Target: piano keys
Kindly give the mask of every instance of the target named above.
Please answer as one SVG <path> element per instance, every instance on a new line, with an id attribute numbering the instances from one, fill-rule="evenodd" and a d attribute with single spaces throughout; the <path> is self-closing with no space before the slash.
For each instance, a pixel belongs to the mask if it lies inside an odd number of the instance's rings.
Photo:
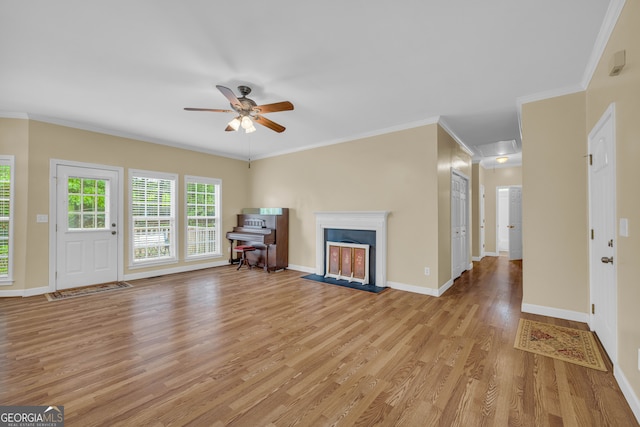
<path id="1" fill-rule="evenodd" d="M 288 267 L 288 228 L 289 224 L 288 213 L 288 208 L 244 208 L 241 214 L 237 214 L 237 226 L 225 234 L 232 248 L 237 245 L 250 245 L 257 249 L 246 254 L 251 265 L 261 267 L 266 271 L 282 270 Z M 240 259 L 234 259 L 231 251 L 230 264 L 238 263 Z"/>

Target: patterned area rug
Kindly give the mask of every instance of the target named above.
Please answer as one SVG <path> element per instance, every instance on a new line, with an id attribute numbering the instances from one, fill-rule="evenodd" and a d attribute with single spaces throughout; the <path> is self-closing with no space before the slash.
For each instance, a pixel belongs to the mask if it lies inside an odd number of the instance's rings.
<path id="1" fill-rule="evenodd" d="M 50 301 L 55 301 L 72 298 L 100 293 L 104 292 L 133 287 L 132 285 L 126 282 L 112 282 L 114 283 L 109 283 L 77 288 L 68 289 L 45 294 L 46 298 Z"/>
<path id="2" fill-rule="evenodd" d="M 524 319 L 520 319 L 514 347 L 523 350 L 602 371 L 607 371 L 594 336 L 592 332 L 542 323 Z"/>

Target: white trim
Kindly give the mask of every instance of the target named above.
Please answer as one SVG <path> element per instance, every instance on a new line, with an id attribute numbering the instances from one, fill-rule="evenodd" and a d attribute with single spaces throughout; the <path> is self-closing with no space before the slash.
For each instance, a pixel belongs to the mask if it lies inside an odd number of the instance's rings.
<path id="1" fill-rule="evenodd" d="M 626 400 L 635 416 L 636 421 L 640 423 L 640 398 L 635 393 L 633 388 L 624 374 L 621 368 L 614 363 L 613 372 L 614 370 L 614 375 L 622 392 L 626 399 Z"/>
<path id="2" fill-rule="evenodd" d="M 135 169 L 129 169 L 127 184 L 129 192 L 128 205 L 129 236 L 128 243 L 129 252 L 128 269 L 143 268 L 158 265 L 167 265 L 179 262 L 178 249 L 178 243 L 180 232 L 178 228 L 179 218 L 178 206 L 179 192 L 178 188 L 179 176 L 177 173 L 163 172 Z M 147 259 L 135 261 L 134 256 L 134 241 L 133 200 L 133 195 L 132 186 L 134 177 L 173 181 L 173 186 L 172 203 L 173 213 L 172 217 L 173 222 L 172 229 L 174 236 L 169 243 L 171 256 L 156 259 Z"/>
<path id="3" fill-rule="evenodd" d="M 28 114 L 24 113 L 18 112 L 0 111 L 0 118 L 11 119 L 24 119 L 28 120 L 29 118 Z"/>
<path id="4" fill-rule="evenodd" d="M 56 288 L 57 248 L 57 235 L 56 231 L 57 217 L 57 211 L 56 206 L 58 198 L 57 195 L 57 170 L 58 166 L 64 166 L 79 167 L 91 169 L 99 169 L 114 172 L 118 174 L 118 205 L 116 223 L 117 224 L 116 231 L 120 237 L 122 236 L 124 213 L 124 168 L 120 167 L 83 162 L 55 159 L 50 159 L 50 169 L 49 206 L 49 280 L 47 292 L 54 292 Z M 117 277 L 121 281 L 124 273 L 124 238 L 118 238 Z"/>
<path id="5" fill-rule="evenodd" d="M 440 117 L 438 123 L 454 140 L 466 153 L 472 157 L 475 156 L 474 151 L 469 148 L 455 132 L 451 128 L 446 122 L 444 118 Z"/>
<path id="6" fill-rule="evenodd" d="M 626 0 L 611 0 L 599 31 L 589 59 L 586 65 L 581 82 L 575 85 L 522 96 L 516 99 L 517 115 L 521 140 L 522 138 L 522 107 L 524 104 L 565 95 L 586 91 L 590 83 L 598 63 L 601 59 L 607 44 L 622 11 Z"/>
<path id="7" fill-rule="evenodd" d="M 413 285 L 390 281 L 387 281 L 387 284 L 390 288 L 402 291 L 410 292 L 429 296 L 438 297 L 439 295 L 437 289 L 430 288 Z"/>
<path id="8" fill-rule="evenodd" d="M 589 317 L 588 313 L 574 311 L 544 306 L 522 303 L 521 310 L 522 312 L 557 318 L 573 321 L 588 323 Z"/>
<path id="9" fill-rule="evenodd" d="M 223 231 L 222 220 L 222 180 L 218 178 L 205 177 L 189 175 L 185 175 L 183 188 L 184 192 L 183 202 L 184 232 L 184 258 L 185 262 L 221 257 L 223 250 L 222 229 Z M 213 253 L 188 255 L 188 240 L 189 236 L 188 229 L 188 186 L 189 182 L 209 184 L 216 186 L 215 196 L 216 228 L 215 232 L 218 239 L 218 246 L 219 252 Z"/>
<path id="10" fill-rule="evenodd" d="M 40 295 L 44 295 L 46 293 L 50 292 L 48 285 L 43 287 L 25 289 L 9 290 L 0 290 L 0 298 L 9 297 L 28 297 Z"/>
<path id="11" fill-rule="evenodd" d="M 211 268 L 229 265 L 229 261 L 225 259 L 226 260 L 213 262 L 197 264 L 185 265 L 177 267 L 158 270 L 152 270 L 136 273 L 129 273 L 124 276 L 125 281 L 141 279 L 152 277 L 161 276 L 179 273 L 194 271 Z"/>
<path id="12" fill-rule="evenodd" d="M 387 279 L 386 273 L 387 251 L 387 217 L 390 211 L 332 211 L 328 212 L 315 212 L 316 218 L 316 265 L 315 274 L 324 275 L 324 229 L 339 229 L 372 230 L 376 232 L 376 244 L 375 248 L 376 256 L 376 281 L 375 286 L 381 287 L 385 287 Z"/>
<path id="13" fill-rule="evenodd" d="M 261 156 L 256 156 L 251 160 L 257 160 L 275 157 L 310 150 L 317 148 L 344 143 L 387 134 L 421 127 L 433 124 L 437 124 L 439 120 L 439 116 L 435 116 L 427 119 L 374 130 L 357 134 L 353 134 L 347 137 L 339 138 L 297 148 L 278 151 Z"/>
<path id="14" fill-rule="evenodd" d="M 316 271 L 314 267 L 310 267 L 297 265 L 289 264 L 287 268 L 289 270 L 293 270 L 298 271 L 309 274 L 315 274 L 315 270 Z"/>
<path id="15" fill-rule="evenodd" d="M 7 266 L 7 277 L 0 280 L 0 286 L 10 286 L 14 284 L 14 276 L 13 261 L 15 253 L 14 225 L 15 221 L 15 202 L 16 198 L 15 189 L 15 155 L 0 155 L 0 166 L 3 165 L 9 166 L 10 174 L 9 178 L 10 182 L 9 205 L 9 218 L 8 241 Z"/>
<path id="16" fill-rule="evenodd" d="M 482 260 L 482 257 L 483 259 L 485 255 L 486 256 L 486 254 L 484 255 L 479 257 L 472 257 L 472 261 L 478 262 Z"/>
<path id="17" fill-rule="evenodd" d="M 393 289 L 403 291 L 436 297 L 440 297 L 449 289 L 454 285 L 454 281 L 450 279 L 442 286 L 437 289 L 407 284 L 397 282 L 387 281 L 387 285 Z"/>
<path id="18" fill-rule="evenodd" d="M 485 256 L 496 257 L 500 256 L 498 252 L 485 252 Z"/>
<path id="19" fill-rule="evenodd" d="M 588 62 L 585 69 L 581 83 L 581 86 L 586 90 L 591 80 L 608 42 L 618 20 L 624 6 L 626 0 L 611 0 L 602 23 L 600 30 L 598 34 Z"/>

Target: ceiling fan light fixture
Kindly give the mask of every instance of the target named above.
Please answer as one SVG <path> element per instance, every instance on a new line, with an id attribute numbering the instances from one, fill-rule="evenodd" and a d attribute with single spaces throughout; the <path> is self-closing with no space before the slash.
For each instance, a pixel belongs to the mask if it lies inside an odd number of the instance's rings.
<path id="1" fill-rule="evenodd" d="M 247 116 L 246 115 L 242 117 L 241 121 L 241 125 L 245 130 L 253 126 L 251 119 Z"/>
<path id="2" fill-rule="evenodd" d="M 509 157 L 497 157 L 496 160 L 496 162 L 501 164 L 507 162 L 508 158 Z"/>
<path id="3" fill-rule="evenodd" d="M 239 118 L 237 117 L 228 123 L 228 126 L 232 128 L 235 132 L 236 131 L 239 129 L 241 122 Z"/>
<path id="4" fill-rule="evenodd" d="M 249 116 L 246 115 L 242 117 L 241 124 L 242 128 L 244 129 L 246 133 L 251 133 L 256 131 L 256 129 L 253 124 L 253 122 Z"/>

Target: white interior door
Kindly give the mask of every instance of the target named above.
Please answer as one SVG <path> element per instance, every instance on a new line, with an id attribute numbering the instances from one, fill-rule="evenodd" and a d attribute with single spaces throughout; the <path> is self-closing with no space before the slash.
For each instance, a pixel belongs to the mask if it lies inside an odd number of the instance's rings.
<path id="1" fill-rule="evenodd" d="M 480 196 L 479 194 L 480 209 L 480 258 L 483 258 L 485 255 L 485 189 L 484 185 L 480 185 Z"/>
<path id="2" fill-rule="evenodd" d="M 452 174 L 451 191 L 452 256 L 452 279 L 459 277 L 466 269 L 468 249 L 467 227 L 468 217 L 468 202 L 467 197 L 468 181 L 463 177 L 457 174 Z"/>
<path id="3" fill-rule="evenodd" d="M 118 175 L 117 171 L 62 165 L 57 165 L 56 236 L 56 290 L 117 281 L 118 277 L 118 227 L 117 223 L 118 201 Z"/>
<path id="4" fill-rule="evenodd" d="M 517 260 L 522 259 L 522 191 L 521 187 L 509 187 L 509 229 L 509 236 L 508 240 L 509 244 L 509 260 Z"/>
<path id="5" fill-rule="evenodd" d="M 615 230 L 616 222 L 615 199 L 615 111 L 612 104 L 589 135 L 589 152 L 591 156 L 589 171 L 589 212 L 591 233 L 590 248 L 590 279 L 592 310 L 590 328 L 595 331 L 612 361 L 617 362 L 617 291 L 615 261 Z"/>
<path id="6" fill-rule="evenodd" d="M 496 245 L 498 252 L 505 252 L 509 251 L 509 227 L 510 223 L 509 212 L 509 187 L 497 188 L 497 205 L 496 210 L 497 214 L 496 227 L 496 235 L 497 245 Z"/>

